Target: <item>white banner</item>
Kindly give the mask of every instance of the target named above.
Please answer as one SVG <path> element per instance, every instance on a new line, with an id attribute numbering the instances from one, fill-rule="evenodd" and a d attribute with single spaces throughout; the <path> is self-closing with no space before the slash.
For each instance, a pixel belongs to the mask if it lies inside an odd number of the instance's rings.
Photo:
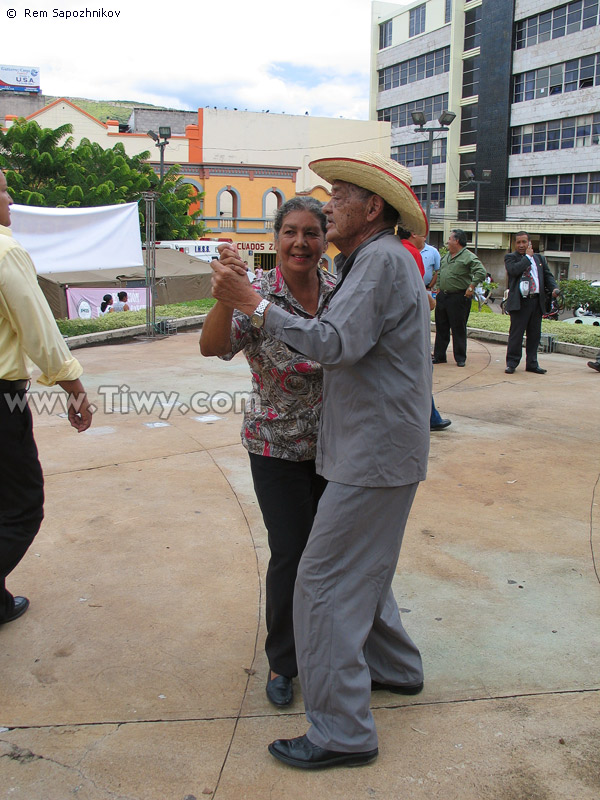
<path id="1" fill-rule="evenodd" d="M 100 308 L 105 295 L 111 295 L 115 303 L 118 299 L 118 293 L 125 290 L 113 287 L 106 288 L 88 287 L 68 287 L 66 293 L 69 319 L 78 318 L 88 319 L 100 316 Z M 146 309 L 146 288 L 127 288 L 127 303 L 131 312 Z"/>
<path id="2" fill-rule="evenodd" d="M 139 223 L 138 207 L 136 203 L 76 209 L 50 208 L 16 205 L 11 206 L 11 228 L 13 235 L 30 254 L 39 274 L 140 266 L 144 264 Z"/>

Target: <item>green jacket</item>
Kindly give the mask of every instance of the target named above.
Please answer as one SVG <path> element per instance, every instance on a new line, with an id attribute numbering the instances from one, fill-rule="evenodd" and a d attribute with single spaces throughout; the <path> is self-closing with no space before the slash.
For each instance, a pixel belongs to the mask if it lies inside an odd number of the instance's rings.
<path id="1" fill-rule="evenodd" d="M 447 292 L 464 292 L 470 284 L 476 285 L 484 281 L 487 274 L 485 269 L 478 257 L 471 252 L 466 247 L 453 257 L 448 252 L 441 259 L 440 271 L 438 276 L 437 287 L 441 290 Z"/>

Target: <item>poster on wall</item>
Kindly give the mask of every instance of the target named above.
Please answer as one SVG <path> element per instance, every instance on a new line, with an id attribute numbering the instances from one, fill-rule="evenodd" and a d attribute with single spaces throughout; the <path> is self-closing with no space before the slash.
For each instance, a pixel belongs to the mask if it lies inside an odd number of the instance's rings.
<path id="1" fill-rule="evenodd" d="M 105 296 L 110 294 L 115 304 L 118 300 L 118 292 L 123 290 L 115 287 L 103 288 L 72 287 L 66 289 L 66 294 L 69 320 L 78 318 L 89 319 L 104 316 L 101 312 L 101 305 Z M 130 311 L 144 310 L 146 306 L 146 288 L 127 289 L 127 302 Z M 111 313 L 107 308 L 106 313 Z"/>

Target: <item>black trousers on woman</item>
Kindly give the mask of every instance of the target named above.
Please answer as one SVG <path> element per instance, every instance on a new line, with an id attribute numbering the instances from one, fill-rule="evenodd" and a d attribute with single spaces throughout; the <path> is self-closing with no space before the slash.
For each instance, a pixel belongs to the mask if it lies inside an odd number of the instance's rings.
<path id="1" fill-rule="evenodd" d="M 293 595 L 298 565 L 312 527 L 319 500 L 328 482 L 316 473 L 314 460 L 296 462 L 278 458 L 262 456 L 250 453 L 251 470 L 256 494 L 268 535 L 268 541 L 271 555 L 266 578 L 266 617 L 267 635 L 265 648 L 270 667 L 275 673 L 291 678 L 298 674 L 293 627 Z"/>
<path id="2" fill-rule="evenodd" d="M 21 560 L 38 532 L 43 516 L 44 493 L 43 488 L 43 476 L 33 435 L 32 418 L 29 408 L 26 403 L 21 411 L 17 405 L 11 410 L 14 403 L 25 398 L 25 391 L 9 392 L 2 390 L 0 394 L 0 605 L 0 623 L 12 614 L 14 607 L 13 595 L 5 589 L 5 579 Z"/>

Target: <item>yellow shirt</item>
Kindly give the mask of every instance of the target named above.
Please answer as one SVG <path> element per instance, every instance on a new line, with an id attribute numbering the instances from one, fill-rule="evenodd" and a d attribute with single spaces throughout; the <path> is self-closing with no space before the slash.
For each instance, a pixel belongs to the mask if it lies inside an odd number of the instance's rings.
<path id="1" fill-rule="evenodd" d="M 49 386 L 64 380 L 75 380 L 84 372 L 79 362 L 72 357 L 57 326 L 49 306 L 38 284 L 35 267 L 27 251 L 13 239 L 10 229 L 0 225 L 0 378 L 7 380 L 29 379 L 33 361 L 43 373 L 38 379 L 40 383 Z"/>

